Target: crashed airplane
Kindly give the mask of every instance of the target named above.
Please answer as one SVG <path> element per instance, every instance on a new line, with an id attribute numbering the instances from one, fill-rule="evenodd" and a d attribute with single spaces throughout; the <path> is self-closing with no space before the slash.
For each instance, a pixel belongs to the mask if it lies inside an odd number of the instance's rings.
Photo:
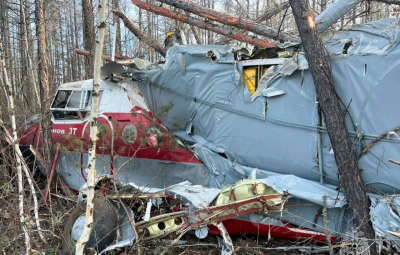
<path id="1" fill-rule="evenodd" d="M 177 242 L 181 236 L 194 229 L 197 237 L 203 238 L 209 234 L 222 234 L 222 251 L 228 253 L 234 249 L 228 234 L 244 233 L 300 240 L 305 239 L 319 241 L 354 240 L 358 234 L 353 227 L 351 211 L 346 207 L 346 199 L 340 189 L 340 180 L 333 152 L 316 96 L 315 88 L 304 53 L 299 43 L 284 43 L 274 48 L 250 50 L 228 46 L 206 45 L 177 46 L 169 49 L 164 64 L 137 64 L 130 74 L 111 75 L 100 83 L 101 91 L 99 123 L 100 127 L 96 166 L 99 178 L 94 213 L 95 221 L 94 232 L 87 246 L 104 252 L 115 248 L 134 244 L 136 238 L 129 220 L 134 220 L 140 240 L 150 240 L 172 234 Z M 400 189 L 399 166 L 391 162 L 400 159 L 399 119 L 395 117 L 400 108 L 397 78 L 400 70 L 400 23 L 392 18 L 325 34 L 323 40 L 331 59 L 333 78 L 346 115 L 346 123 L 359 160 L 359 165 L 371 199 L 371 217 L 376 237 L 390 242 L 392 249 L 400 249 L 400 198 L 396 195 Z M 62 145 L 58 158 L 58 172 L 72 189 L 80 192 L 78 204 L 65 226 L 64 237 L 64 249 L 72 252 L 74 243 L 79 239 L 84 222 L 85 186 L 87 158 L 88 126 L 90 115 L 92 80 L 60 85 L 52 105 L 52 123 L 53 141 Z M 23 146 L 35 145 L 41 147 L 40 126 L 34 125 L 27 128 L 21 140 Z M 323 220 L 322 209 L 327 207 L 327 220 Z M 128 206 L 128 210 L 120 205 L 121 201 Z M 107 196 L 107 204 L 100 197 Z"/>
<path id="2" fill-rule="evenodd" d="M 197 157 L 206 165 L 210 180 L 209 187 L 221 189 L 243 179 L 265 179 L 266 185 L 283 194 L 288 192 L 287 209 L 277 213 L 271 212 L 265 215 L 261 222 L 269 222 L 271 218 L 324 233 L 324 223 L 319 211 L 324 204 L 328 209 L 329 227 L 332 235 L 348 239 L 353 234 L 350 211 L 346 209 L 344 195 L 337 189 L 340 183 L 338 171 L 322 115 L 319 109 L 312 77 L 302 49 L 296 44 L 283 44 L 270 51 L 266 50 L 252 54 L 226 46 L 179 46 L 169 50 L 165 64 L 149 70 L 134 71 L 133 75 L 141 90 L 151 111 L 157 111 L 172 100 L 174 106 L 161 121 L 169 130 L 189 144 Z M 397 20 L 388 19 L 352 27 L 347 30 L 334 32 L 324 37 L 324 43 L 331 58 L 333 78 L 346 113 L 346 122 L 359 159 L 359 165 L 372 202 L 371 215 L 376 235 L 388 239 L 397 239 L 387 231 L 395 232 L 399 230 L 398 199 L 396 195 L 399 191 L 399 166 L 390 162 L 390 159 L 400 159 L 398 128 L 399 124 L 398 118 L 388 116 L 400 109 L 397 78 L 400 70 L 399 24 Z M 256 223 L 261 220 L 250 214 L 239 218 Z M 288 58 L 275 58 L 284 54 L 292 56 Z"/>

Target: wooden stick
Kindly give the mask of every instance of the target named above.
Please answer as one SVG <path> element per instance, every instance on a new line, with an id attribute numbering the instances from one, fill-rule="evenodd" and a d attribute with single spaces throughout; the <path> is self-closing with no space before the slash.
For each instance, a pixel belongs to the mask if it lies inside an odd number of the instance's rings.
<path id="1" fill-rule="evenodd" d="M 400 165 L 400 161 L 396 161 L 392 159 L 387 160 L 392 163 L 394 163 Z"/>

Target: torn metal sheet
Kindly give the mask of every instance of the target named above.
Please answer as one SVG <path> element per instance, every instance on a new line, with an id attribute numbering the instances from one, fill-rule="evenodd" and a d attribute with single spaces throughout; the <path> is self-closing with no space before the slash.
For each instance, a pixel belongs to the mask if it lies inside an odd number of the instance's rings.
<path id="1" fill-rule="evenodd" d="M 371 210 L 370 214 L 376 236 L 383 239 L 389 239 L 393 240 L 395 245 L 400 248 L 400 211 L 400 195 L 391 195 L 389 196 L 385 196 L 379 199 L 377 198 L 371 198 Z"/>
<path id="2" fill-rule="evenodd" d="M 287 68 L 283 68 L 285 76 L 277 75 L 282 66 L 271 66 L 265 74 L 273 75 L 266 87 L 285 91 L 284 95 L 268 98 L 256 95 L 264 90 L 259 87 L 252 97 L 256 96 L 253 102 L 248 100 L 249 95 L 240 77 L 242 70 L 241 63 L 234 60 L 234 53 L 230 47 L 215 46 L 185 46 L 171 48 L 165 65 L 156 70 L 133 72 L 152 111 L 156 111 L 172 99 L 175 106 L 162 121 L 170 130 L 180 134 L 179 126 L 185 127 L 188 122 L 192 123 L 194 134 L 182 138 L 190 142 L 194 141 L 216 152 L 225 154 L 230 161 L 246 166 L 283 174 L 292 174 L 301 178 L 317 181 L 321 180 L 332 185 L 338 185 L 338 172 L 325 127 L 320 125 L 320 119 L 313 80 L 308 70 L 297 70 L 307 68 L 304 56 L 300 53 L 289 59 L 285 59 Z M 350 104 L 346 118 L 347 125 L 352 139 L 362 134 L 362 141 L 357 143 L 356 151 L 360 153 L 361 144 L 369 144 L 377 137 L 399 125 L 397 118 L 386 118 L 384 113 L 400 111 L 398 96 L 395 78 L 399 65 L 400 52 L 397 21 L 390 19 L 357 26 L 353 30 L 360 39 L 363 35 L 362 44 L 371 48 L 368 55 L 361 54 L 365 47 L 350 47 L 346 58 L 332 58 L 332 71 L 338 93 L 345 105 Z M 398 185 L 400 177 L 387 162 L 389 158 L 400 158 L 399 140 L 392 136 L 374 145 L 372 154 L 362 155 L 359 167 L 367 169 L 362 173 L 368 188 L 387 192 L 400 191 Z M 186 73 L 182 74 L 177 65 L 169 64 L 176 55 L 184 52 L 186 59 Z M 224 58 L 223 62 L 214 59 L 208 52 L 215 51 Z M 327 50 L 333 55 L 337 46 L 327 43 Z M 347 32 L 339 31 L 333 35 L 344 39 Z M 315 159 L 318 152 L 322 153 L 321 162 Z M 376 31 L 392 31 L 384 33 L 376 40 L 379 35 Z M 321 133 L 320 146 L 318 140 L 318 133 Z M 383 49 L 391 54 L 381 54 Z"/>
<path id="3" fill-rule="evenodd" d="M 278 191 L 291 193 L 288 205 L 307 203 L 311 205 L 288 210 L 290 214 L 272 212 L 270 217 L 318 230 L 323 224 L 318 212 L 327 197 L 328 216 L 332 223 L 329 227 L 334 236 L 344 236 L 353 231 L 350 212 L 344 208 L 345 202 L 343 194 L 335 189 L 339 184 L 339 175 L 330 141 L 320 112 L 313 82 L 305 56 L 299 50 L 290 58 L 284 59 L 282 64 L 260 63 L 256 65 L 260 74 L 257 91 L 251 96 L 242 76 L 244 67 L 252 66 L 247 59 L 242 64 L 235 49 L 224 46 L 179 46 L 170 49 L 165 64 L 148 71 L 134 71 L 134 76 L 151 110 L 156 111 L 173 100 L 174 106 L 165 117 L 160 118 L 167 128 L 193 146 L 194 152 L 204 163 L 210 176 L 210 187 L 219 189 L 245 178 L 265 179 L 266 184 Z M 363 148 L 399 125 L 399 118 L 387 117 L 388 113 L 400 112 L 398 78 L 400 70 L 399 21 L 386 19 L 327 34 L 323 40 L 332 60 L 332 72 L 337 91 L 347 109 L 346 123 L 359 160 L 359 167 L 365 169 L 362 175 L 371 197 L 379 199 L 383 196 L 400 192 L 400 174 L 396 165 L 389 163 L 389 159 L 400 159 L 400 140 L 393 134 L 374 144 L 368 154 L 363 152 Z M 185 73 L 175 62 L 176 57 L 184 54 L 186 62 Z M 280 91 L 280 96 L 268 97 L 268 91 Z M 373 227 L 386 229 L 378 221 Z M 186 130 L 189 124 L 190 132 Z"/>

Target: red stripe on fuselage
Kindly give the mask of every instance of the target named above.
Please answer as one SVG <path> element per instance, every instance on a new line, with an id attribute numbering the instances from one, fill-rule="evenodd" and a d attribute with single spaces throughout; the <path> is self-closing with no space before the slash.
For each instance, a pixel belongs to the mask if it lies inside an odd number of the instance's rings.
<path id="1" fill-rule="evenodd" d="M 96 153 L 103 155 L 111 155 L 113 150 L 114 156 L 132 157 L 167 161 L 202 164 L 189 149 L 179 147 L 175 141 L 175 137 L 161 125 L 159 121 L 142 109 L 139 113 L 105 113 L 101 114 L 107 118 L 98 118 L 98 122 L 104 127 L 99 130 L 101 135 L 98 140 Z M 53 144 L 59 143 L 68 151 L 88 151 L 90 127 L 88 123 L 85 129 L 86 120 L 79 123 L 68 123 L 69 121 L 65 119 L 64 123 L 52 123 L 52 132 Z M 21 145 L 37 144 L 38 136 L 39 126 L 28 127 L 23 140 L 21 138 Z M 122 138 L 122 134 L 123 128 L 128 125 L 135 125 L 137 132 L 137 137 L 135 142 L 130 145 L 125 143 Z M 163 135 L 160 144 L 156 146 L 152 146 L 147 143 L 148 137 L 147 131 L 151 127 L 155 127 L 161 131 Z M 114 134 L 114 145 L 112 151 L 111 144 L 112 134 Z M 39 147 L 42 147 L 42 137 L 38 143 Z M 111 121 L 112 128 L 108 125 Z"/>

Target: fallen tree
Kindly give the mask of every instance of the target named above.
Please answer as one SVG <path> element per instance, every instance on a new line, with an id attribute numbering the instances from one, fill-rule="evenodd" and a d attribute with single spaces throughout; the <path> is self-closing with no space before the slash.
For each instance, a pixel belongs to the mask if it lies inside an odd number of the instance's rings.
<path id="1" fill-rule="evenodd" d="M 260 23 L 266 20 L 270 19 L 281 12 L 282 10 L 286 9 L 291 6 L 290 5 L 289 2 L 285 2 L 274 8 L 269 10 L 263 14 L 255 20 L 256 23 Z M 220 44 L 228 44 L 231 40 L 231 38 L 224 37 L 217 43 Z M 249 32 L 239 29 L 234 30 L 241 34 L 245 35 Z"/>
<path id="2" fill-rule="evenodd" d="M 285 41 L 297 41 L 300 39 L 298 37 L 282 32 L 278 32 L 278 30 L 250 20 L 246 19 L 238 18 L 227 14 L 221 13 L 200 5 L 192 2 L 186 2 L 179 0 L 156 0 L 158 1 L 192 13 L 204 18 L 227 25 L 255 33 L 255 34 L 263 36 L 274 39 L 279 39 Z"/>
<path id="3" fill-rule="evenodd" d="M 333 81 L 329 57 L 325 49 L 320 36 L 316 28 L 315 19 L 311 12 L 303 0 L 289 0 L 297 25 L 311 73 L 314 81 L 318 101 L 324 117 L 325 122 L 334 153 L 335 160 L 339 170 L 341 185 L 343 187 L 347 202 L 353 214 L 353 222 L 358 232 L 362 233 L 362 237 L 370 240 L 374 238 L 374 233 L 372 225 L 370 221 L 370 201 L 366 193 L 366 188 L 361 175 L 361 171 L 358 167 L 358 163 L 350 137 L 345 122 L 345 115 L 342 110 L 340 101 Z"/>
<path id="4" fill-rule="evenodd" d="M 80 49 L 74 49 L 74 52 L 77 54 L 82 55 L 88 57 L 92 57 L 89 51 L 87 51 Z M 115 55 L 115 59 L 122 60 L 131 60 L 132 58 L 120 55 Z M 112 61 L 111 57 L 106 55 L 105 55 L 101 57 L 104 61 L 108 61 L 108 62 Z"/>
<path id="5" fill-rule="evenodd" d="M 160 54 L 164 57 L 166 56 L 166 52 L 165 47 L 164 47 L 155 39 L 148 35 L 146 35 L 134 24 L 132 20 L 119 10 L 115 9 L 111 11 L 123 21 L 125 26 L 140 40 L 144 42 L 148 45 L 153 48 Z"/>
<path id="6" fill-rule="evenodd" d="M 208 22 L 203 21 L 200 19 L 176 13 L 164 8 L 153 5 L 149 3 L 138 0 L 133 0 L 131 2 L 140 8 L 162 16 L 170 18 L 192 25 L 223 35 L 231 38 L 236 40 L 251 44 L 262 48 L 275 47 L 275 45 L 264 40 L 249 36 L 241 34 L 236 33 L 230 29 L 230 28 Z"/>

